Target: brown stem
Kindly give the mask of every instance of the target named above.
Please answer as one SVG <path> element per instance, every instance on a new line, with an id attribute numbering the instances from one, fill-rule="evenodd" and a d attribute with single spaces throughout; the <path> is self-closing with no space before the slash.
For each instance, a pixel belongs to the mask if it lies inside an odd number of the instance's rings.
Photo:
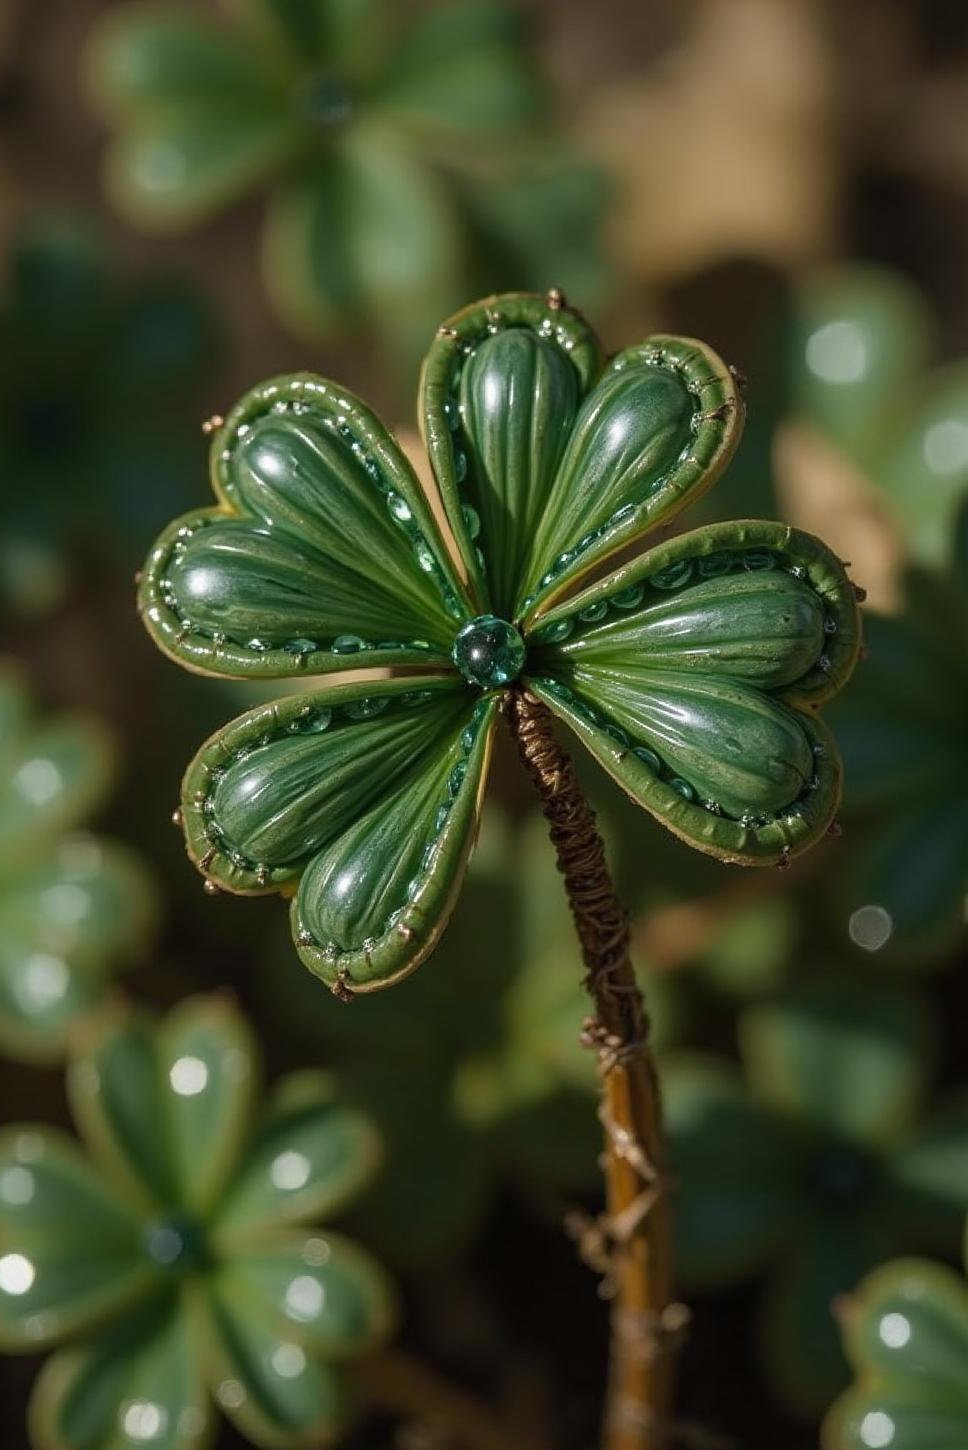
<path id="1" fill-rule="evenodd" d="M 596 1051 L 602 1086 L 600 1114 L 605 1133 L 604 1167 L 607 1215 L 581 1228 L 580 1243 L 587 1261 L 604 1273 L 602 1292 L 611 1299 L 611 1357 L 603 1434 L 603 1450 L 657 1450 L 668 1442 L 671 1346 L 685 1311 L 671 1304 L 670 1218 L 661 1134 L 660 1097 L 648 1041 L 649 1023 L 630 960 L 627 914 L 617 898 L 593 812 L 576 779 L 572 762 L 555 739 L 551 714 L 542 703 L 519 688 L 508 696 L 507 716 L 522 759 L 538 792 L 556 852 L 587 970 L 586 982 L 596 1013 L 584 1026 L 583 1040 Z"/>
<path id="2" fill-rule="evenodd" d="M 533 1446 L 527 1445 L 506 1426 L 493 1418 L 488 1409 L 471 1396 L 438 1376 L 425 1365 L 398 1351 L 386 1351 L 364 1362 L 362 1378 L 371 1399 L 385 1408 L 416 1421 L 464 1450 L 536 1450 Z"/>

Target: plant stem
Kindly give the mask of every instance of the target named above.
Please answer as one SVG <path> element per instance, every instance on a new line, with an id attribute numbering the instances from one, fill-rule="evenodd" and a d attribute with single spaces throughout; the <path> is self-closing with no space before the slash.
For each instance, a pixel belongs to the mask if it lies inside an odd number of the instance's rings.
<path id="1" fill-rule="evenodd" d="M 442 1378 L 422 1363 L 398 1351 L 386 1351 L 367 1360 L 363 1367 L 362 1379 L 370 1398 L 385 1408 L 418 1422 L 466 1450 L 534 1450 L 533 1446 L 527 1445 L 505 1425 L 493 1419 L 488 1409 L 471 1396 Z"/>
<path id="2" fill-rule="evenodd" d="M 520 688 L 508 696 L 507 715 L 521 758 L 535 785 L 549 827 L 587 969 L 586 983 L 596 1014 L 585 1025 L 582 1040 L 596 1051 L 602 1087 L 600 1115 L 605 1132 L 604 1170 L 607 1214 L 592 1224 L 585 1224 L 579 1240 L 587 1261 L 604 1273 L 602 1293 L 611 1300 L 611 1356 L 603 1433 L 603 1450 L 657 1450 L 668 1442 L 671 1342 L 682 1306 L 671 1306 L 671 1226 L 664 1168 L 658 1083 L 648 1043 L 649 1022 L 630 960 L 627 914 L 616 896 L 594 814 L 577 781 L 572 762 L 555 738 L 550 711 Z"/>

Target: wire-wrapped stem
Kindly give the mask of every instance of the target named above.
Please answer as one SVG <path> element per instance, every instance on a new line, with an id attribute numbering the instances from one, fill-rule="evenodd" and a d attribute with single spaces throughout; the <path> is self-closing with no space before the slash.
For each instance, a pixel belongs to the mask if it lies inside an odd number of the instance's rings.
<path id="1" fill-rule="evenodd" d="M 603 1438 L 604 1450 L 657 1450 L 669 1442 L 670 1351 L 685 1312 L 671 1303 L 671 1233 L 661 1131 L 660 1093 L 649 1046 L 649 1021 L 630 960 L 628 917 L 615 893 L 595 815 L 577 781 L 572 762 L 555 737 L 551 713 L 542 703 L 519 687 L 508 696 L 507 715 L 522 760 L 536 788 L 549 827 L 587 969 L 585 984 L 594 1002 L 594 1016 L 583 1025 L 583 1041 L 596 1052 L 602 1087 L 600 1115 L 604 1130 L 604 1169 L 607 1211 L 599 1220 L 578 1224 L 578 1238 L 586 1260 L 603 1273 L 602 1293 L 611 1300 L 611 1356 Z"/>

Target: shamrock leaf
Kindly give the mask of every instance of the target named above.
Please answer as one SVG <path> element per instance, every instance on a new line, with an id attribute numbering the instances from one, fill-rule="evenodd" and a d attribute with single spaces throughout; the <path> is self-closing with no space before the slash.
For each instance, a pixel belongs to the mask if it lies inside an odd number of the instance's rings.
<path id="1" fill-rule="evenodd" d="M 846 1351 L 856 1377 L 855 1385 L 836 1402 L 823 1427 L 823 1450 L 956 1450 L 968 1438 L 968 1398 L 964 1370 L 968 1354 L 968 1291 L 964 1279 L 945 1267 L 925 1261 L 903 1260 L 882 1265 L 866 1278 L 846 1300 L 840 1312 Z"/>
<path id="2" fill-rule="evenodd" d="M 389 1286 L 369 1256 L 341 1235 L 306 1226 L 321 1213 L 337 1210 L 361 1188 L 376 1166 L 376 1141 L 367 1119 L 336 1101 L 331 1086 L 315 1074 L 282 1080 L 259 1119 L 252 1112 L 261 1092 L 255 1045 L 246 1023 L 225 999 L 186 1000 L 160 1024 L 127 1008 L 106 1012 L 79 1037 L 70 1058 L 69 1084 L 74 1113 L 90 1156 L 67 1136 L 41 1127 L 13 1126 L 0 1137 L 0 1340 L 11 1350 L 36 1351 L 69 1339 L 40 1374 L 32 1398 L 29 1423 L 37 1450 L 108 1450 L 117 1444 L 146 1442 L 180 1450 L 210 1442 L 212 1397 L 253 1443 L 261 1447 L 296 1447 L 331 1439 L 345 1422 L 348 1396 L 340 1361 L 365 1353 L 385 1336 L 393 1314 Z"/>
<path id="3" fill-rule="evenodd" d="M 645 539 L 712 484 L 734 448 L 743 414 L 729 370 L 702 344 L 662 336 L 622 352 L 599 373 L 599 344 L 555 291 L 546 298 L 514 293 L 463 310 L 441 327 L 423 368 L 419 412 L 439 492 L 436 514 L 397 445 L 364 405 L 335 385 L 305 375 L 274 381 L 244 398 L 213 439 L 212 468 L 219 505 L 178 519 L 156 543 L 139 588 L 146 628 L 163 649 L 190 668 L 247 678 L 391 667 L 395 677 L 326 685 L 251 712 L 212 738 L 187 770 L 181 809 L 190 855 L 216 888 L 291 894 L 294 938 L 303 961 L 340 994 L 382 986 L 412 970 L 433 948 L 452 908 L 476 830 L 498 707 L 510 690 L 527 689 L 567 723 L 631 798 L 701 851 L 742 864 L 783 862 L 824 834 L 841 791 L 838 753 L 815 711 L 852 670 L 860 641 L 856 599 L 842 565 L 819 541 L 778 523 L 718 524 L 645 548 Z M 590 574 L 629 547 L 636 557 L 591 584 Z"/>
<path id="4" fill-rule="evenodd" d="M 74 1024 L 103 1000 L 113 971 L 136 956 L 151 933 L 156 910 L 153 889 L 140 862 L 119 844 L 79 832 L 77 828 L 100 804 L 108 790 L 114 767 L 112 742 L 96 722 L 69 714 L 46 721 L 35 720 L 25 683 L 13 664 L 0 664 L 0 1043 L 10 1056 L 41 1061 L 55 1060 L 62 1052 Z"/>

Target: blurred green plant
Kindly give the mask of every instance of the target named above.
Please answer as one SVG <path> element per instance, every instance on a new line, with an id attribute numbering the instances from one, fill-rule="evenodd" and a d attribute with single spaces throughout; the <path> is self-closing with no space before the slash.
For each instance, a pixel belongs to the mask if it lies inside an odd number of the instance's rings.
<path id="1" fill-rule="evenodd" d="M 901 1260 L 878 1267 L 839 1308 L 846 1352 L 855 1376 L 855 1385 L 836 1402 L 823 1425 L 823 1450 L 957 1450 L 968 1443 L 968 1288 L 963 1277 L 944 1267 L 927 1261 Z"/>
<path id="2" fill-rule="evenodd" d="M 8 245 L 5 291 L 0 306 L 0 346 L 10 360 L 0 384 L 0 471 L 7 482 L 0 550 L 0 602 L 24 612 L 39 612 L 56 603 L 67 583 L 69 556 L 79 548 L 120 558 L 126 573 L 134 570 L 145 543 L 180 496 L 186 503 L 204 458 L 193 392 L 215 352 L 214 322 L 199 297 L 182 284 L 161 280 L 117 280 L 115 262 L 95 229 L 74 216 L 40 216 L 25 224 Z"/>
<path id="3" fill-rule="evenodd" d="M 936 326 L 921 292 L 900 274 L 875 266 L 846 264 L 808 274 L 796 293 L 789 358 L 790 407 L 794 415 L 814 425 L 860 468 L 890 512 L 912 558 L 926 565 L 947 566 L 955 513 L 968 488 L 968 361 L 962 360 L 928 372 Z"/>
<path id="4" fill-rule="evenodd" d="M 499 1183 L 511 1183 L 535 1208 L 556 1211 L 569 1196 L 595 1190 L 600 1135 L 591 1108 L 598 1086 L 593 1056 L 579 1041 L 589 1002 L 582 986 L 583 967 L 568 907 L 542 820 L 532 816 L 515 829 L 493 806 L 484 816 L 481 837 L 449 930 L 434 953 L 432 969 L 412 975 L 391 995 L 378 994 L 353 1011 L 343 1011 L 319 990 L 276 932 L 260 982 L 267 1011 L 337 1066 L 346 1090 L 365 1104 L 386 1135 L 386 1158 L 378 1190 L 362 1208 L 357 1221 L 387 1255 L 407 1266 L 441 1263 L 460 1251 L 479 1225 Z M 675 985 L 649 974 L 647 989 L 654 1047 L 663 1051 L 678 1028 Z"/>
<path id="5" fill-rule="evenodd" d="M 581 287 L 589 301 L 601 296 L 605 276 L 595 236 L 606 194 L 599 169 L 570 155 L 565 141 L 547 131 L 547 100 L 520 8 L 500 0 L 425 3 L 409 13 L 385 0 L 226 0 L 224 18 L 165 1 L 124 5 L 101 20 L 92 36 L 87 70 L 94 103 L 118 133 L 107 159 L 107 190 L 123 214 L 138 226 L 173 233 L 200 223 L 248 192 L 271 188 L 261 248 L 265 287 L 279 315 L 296 334 L 316 338 L 367 321 L 381 338 L 412 352 L 467 291 L 514 285 Z"/>
<path id="6" fill-rule="evenodd" d="M 104 800 L 114 775 L 114 750 L 109 735 L 93 719 L 65 714 L 48 722 L 35 720 L 25 680 L 15 665 L 0 661 L 0 1050 L 25 1060 L 56 1061 L 75 1023 L 102 1000 L 117 969 L 140 955 L 151 935 L 157 910 L 153 885 L 141 863 L 121 845 L 76 829 Z"/>
<path id="7" fill-rule="evenodd" d="M 955 566 L 947 573 L 911 570 L 906 577 L 906 606 L 900 616 L 867 615 L 864 628 L 870 656 L 856 674 L 851 691 L 836 702 L 830 717 L 845 759 L 845 811 L 849 827 L 846 867 L 835 894 L 854 942 L 889 959 L 936 965 L 965 923 L 968 886 L 968 551 L 958 550 Z"/>
<path id="8" fill-rule="evenodd" d="M 932 1047 L 928 1021 L 918 1000 L 898 989 L 824 976 L 792 987 L 779 998 L 746 1009 L 740 1016 L 739 1037 L 744 1073 L 725 1060 L 695 1054 L 669 1058 L 662 1077 L 673 1171 L 678 1178 L 677 1235 L 684 1278 L 695 1289 L 718 1290 L 770 1272 L 760 1309 L 758 1333 L 762 1363 L 779 1398 L 808 1416 L 824 1407 L 847 1376 L 830 1307 L 837 1297 L 851 1290 L 874 1265 L 911 1241 L 954 1251 L 968 1204 L 968 1097 L 952 1097 L 923 1119 Z"/>
<path id="9" fill-rule="evenodd" d="M 249 1441 L 268 1450 L 328 1442 L 346 1420 L 350 1387 L 339 1365 L 377 1345 L 392 1325 L 393 1303 L 388 1283 L 371 1257 L 341 1235 L 304 1226 L 341 1208 L 370 1178 L 378 1157 L 378 1142 L 366 1117 L 339 1103 L 325 1077 L 305 1072 L 282 1079 L 263 1104 L 256 1041 L 230 1000 L 214 997 L 186 1000 L 159 1024 L 131 1010 L 107 1011 L 79 1037 L 70 1057 L 68 1082 L 73 1112 L 90 1156 L 65 1134 L 38 1125 L 12 1125 L 0 1137 L 0 1341 L 8 1350 L 36 1352 L 67 1339 L 73 1344 L 52 1358 L 36 1382 L 28 1418 L 36 1450 L 101 1450 L 141 1442 L 177 1450 L 209 1443 L 213 1431 L 210 1395 Z"/>

